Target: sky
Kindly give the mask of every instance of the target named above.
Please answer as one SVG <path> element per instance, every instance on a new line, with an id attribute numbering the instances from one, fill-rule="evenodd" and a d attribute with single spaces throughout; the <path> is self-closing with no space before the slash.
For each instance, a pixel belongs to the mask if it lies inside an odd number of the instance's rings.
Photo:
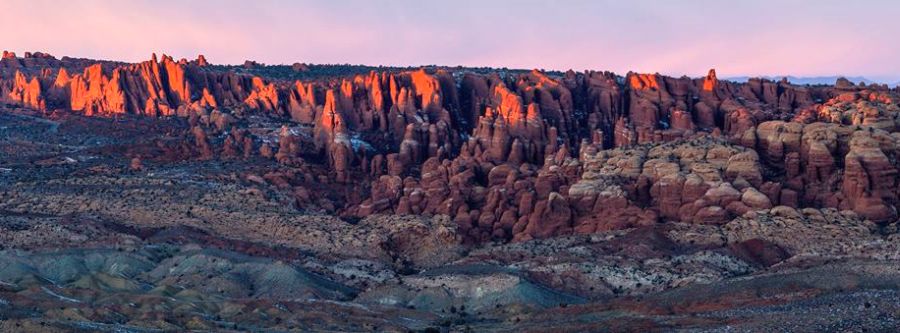
<path id="1" fill-rule="evenodd" d="M 887 0 L 758 0 L 754 1 L 690 0 L 631 0 L 627 1 L 537 0 L 331 0 L 327 1 L 285 0 L 1 0 L 0 9 L 0 48 L 17 52 L 42 51 L 56 55 L 137 62 L 148 59 L 153 52 L 191 59 L 202 53 L 213 64 L 239 64 L 249 59 L 268 64 L 315 63 L 338 63 L 411 66 L 432 64 L 563 70 L 609 70 L 622 74 L 629 71 L 698 76 L 715 67 L 719 77 L 771 75 L 819 76 L 839 75 L 860 76 L 885 82 L 900 82 L 899 1 Z"/>

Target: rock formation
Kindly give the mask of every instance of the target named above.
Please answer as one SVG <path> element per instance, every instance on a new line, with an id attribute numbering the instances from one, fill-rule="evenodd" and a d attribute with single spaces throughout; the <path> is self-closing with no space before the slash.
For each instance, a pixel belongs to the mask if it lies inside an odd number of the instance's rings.
<path id="1" fill-rule="evenodd" d="M 371 70 L 342 76 L 319 74 L 317 65 L 269 66 L 261 64 L 217 69 L 200 56 L 194 61 L 154 55 L 146 62 L 127 64 L 66 58 L 59 60 L 42 53 L 29 53 L 23 58 L 5 52 L 0 64 L 0 100 L 8 104 L 48 112 L 59 110 L 90 116 L 122 115 L 187 119 L 190 124 L 181 137 L 188 143 L 178 155 L 203 159 L 260 157 L 277 161 L 286 168 L 321 167 L 328 171 L 315 177 L 298 172 L 278 182 L 296 187 L 298 183 L 339 184 L 353 188 L 333 207 L 344 215 L 363 216 L 375 213 L 446 215 L 457 223 L 466 241 L 523 240 L 575 233 L 589 233 L 677 221 L 700 224 L 722 224 L 753 211 L 780 206 L 848 209 L 883 226 L 898 221 L 898 142 L 900 138 L 900 91 L 882 86 L 856 86 L 843 81 L 833 86 L 801 86 L 761 79 L 741 83 L 719 80 L 714 70 L 699 78 L 675 78 L 656 74 L 628 73 L 623 77 L 607 72 L 483 72 L 466 69 Z M 262 75 L 263 70 L 282 70 L 305 80 Z"/>

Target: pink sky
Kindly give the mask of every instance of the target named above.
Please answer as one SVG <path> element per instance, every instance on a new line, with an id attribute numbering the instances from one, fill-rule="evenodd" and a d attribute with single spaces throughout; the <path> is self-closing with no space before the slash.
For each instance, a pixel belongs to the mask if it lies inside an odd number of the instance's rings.
<path id="1" fill-rule="evenodd" d="M 900 30 L 900 1 L 881 1 L 688 1 L 512 1 L 467 0 L 445 1 L 366 0 L 350 1 L 203 1 L 3 0 L 0 5 L 0 48 L 16 51 L 44 51 L 55 55 L 135 61 L 146 60 L 153 51 L 191 59 L 201 52 L 213 63 L 241 63 L 248 58 L 270 64 L 301 62 L 400 65 L 423 65 L 427 64 L 559 69 L 659 72 L 665 74 L 699 76 L 714 66 L 721 77 L 747 75 L 857 75 L 885 81 L 900 80 L 900 45 L 895 34 Z"/>

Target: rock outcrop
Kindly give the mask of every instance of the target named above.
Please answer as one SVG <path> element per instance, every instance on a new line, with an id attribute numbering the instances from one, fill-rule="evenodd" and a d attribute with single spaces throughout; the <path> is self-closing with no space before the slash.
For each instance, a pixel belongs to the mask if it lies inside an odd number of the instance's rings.
<path id="1" fill-rule="evenodd" d="M 589 233 L 677 221 L 701 224 L 721 224 L 753 211 L 779 206 L 846 209 L 883 226 L 897 221 L 898 189 L 897 161 L 900 124 L 899 92 L 880 86 L 858 86 L 841 82 L 834 86 L 801 86 L 761 79 L 741 83 L 719 80 L 714 70 L 699 78 L 676 78 L 655 74 L 629 73 L 623 77 L 607 72 L 482 72 L 463 69 L 376 70 L 341 76 L 317 74 L 316 65 L 270 66 L 254 63 L 228 70 L 211 66 L 202 55 L 192 61 L 165 56 L 134 64 L 56 58 L 42 53 L 29 53 L 23 58 L 5 52 L 0 64 L 0 100 L 11 105 L 48 112 L 67 111 L 90 116 L 124 115 L 185 118 L 190 125 L 179 134 L 186 144 L 158 143 L 168 155 L 202 159 L 263 157 L 299 171 L 322 167 L 323 173 L 279 177 L 290 188 L 311 183 L 351 188 L 334 209 L 352 217 L 377 213 L 447 215 L 458 224 L 462 237 L 469 241 L 534 239 L 573 233 Z M 279 70 L 303 77 L 303 81 L 263 74 Z M 298 202 L 310 202 L 307 189 L 298 192 Z"/>

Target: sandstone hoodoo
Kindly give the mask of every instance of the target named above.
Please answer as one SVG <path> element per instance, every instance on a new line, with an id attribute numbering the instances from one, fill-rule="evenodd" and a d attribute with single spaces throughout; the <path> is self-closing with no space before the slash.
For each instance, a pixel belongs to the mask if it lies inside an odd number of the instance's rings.
<path id="1" fill-rule="evenodd" d="M 214 70 L 202 55 L 196 61 L 177 60 L 165 55 L 135 65 L 57 59 L 41 54 L 44 61 L 27 61 L 8 52 L 2 61 L 2 99 L 11 104 L 47 112 L 56 110 L 101 117 L 124 114 L 201 120 L 190 131 L 197 159 L 261 155 L 292 166 L 305 157 L 329 170 L 326 182 L 347 183 L 356 194 L 339 199 L 336 209 L 349 216 L 377 213 L 443 214 L 458 222 L 471 242 L 491 239 L 520 240 L 676 221 L 709 224 L 724 223 L 747 212 L 779 205 L 850 210 L 885 226 L 897 221 L 897 146 L 900 110 L 895 101 L 900 93 L 882 86 L 801 86 L 755 78 L 743 83 L 718 80 L 714 69 L 701 79 L 675 78 L 654 74 L 627 73 L 624 78 L 608 72 L 548 73 L 535 70 L 500 74 L 446 69 L 394 69 L 337 77 L 322 76 L 299 80 L 272 79 L 234 70 Z M 254 116 L 286 125 L 269 134 L 252 129 Z M 295 73 L 313 74 L 317 66 L 305 65 Z"/>

